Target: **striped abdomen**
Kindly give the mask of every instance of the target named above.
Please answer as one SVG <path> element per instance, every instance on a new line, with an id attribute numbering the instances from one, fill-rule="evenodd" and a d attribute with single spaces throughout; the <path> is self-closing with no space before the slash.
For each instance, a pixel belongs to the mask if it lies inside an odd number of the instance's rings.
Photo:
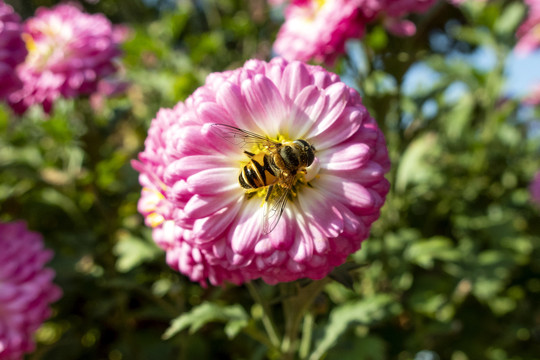
<path id="1" fill-rule="evenodd" d="M 243 167 L 241 174 L 239 176 L 239 182 L 242 187 L 246 189 L 254 189 L 275 184 L 278 180 L 278 175 L 276 174 L 275 165 L 273 164 L 272 155 L 262 152 L 252 156 L 250 161 L 247 165 Z"/>

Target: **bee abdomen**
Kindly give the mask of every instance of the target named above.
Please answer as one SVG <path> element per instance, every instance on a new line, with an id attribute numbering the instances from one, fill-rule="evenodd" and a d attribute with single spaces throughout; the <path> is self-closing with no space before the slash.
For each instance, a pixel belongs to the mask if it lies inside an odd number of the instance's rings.
<path id="1" fill-rule="evenodd" d="M 278 180 L 271 157 L 263 153 L 254 156 L 248 164 L 244 166 L 239 176 L 239 182 L 242 187 L 246 189 L 255 189 L 274 184 Z"/>
<path id="2" fill-rule="evenodd" d="M 265 170 L 264 166 L 260 164 L 256 159 L 252 159 L 252 161 L 243 168 L 242 172 L 239 177 L 239 182 L 242 187 L 248 189 L 260 188 L 261 187 L 266 186 L 266 181 Z"/>

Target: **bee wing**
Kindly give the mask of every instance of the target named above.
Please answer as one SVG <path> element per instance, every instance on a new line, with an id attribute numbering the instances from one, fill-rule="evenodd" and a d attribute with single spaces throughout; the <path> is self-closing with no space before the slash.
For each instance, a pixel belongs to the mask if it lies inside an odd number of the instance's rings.
<path id="1" fill-rule="evenodd" d="M 287 182 L 270 186 L 267 194 L 265 200 L 263 212 L 263 220 L 262 231 L 263 235 L 269 234 L 277 225 L 284 211 L 288 198 L 289 193 L 294 183 L 295 177 L 293 176 Z"/>
<path id="2" fill-rule="evenodd" d="M 215 123 L 210 125 L 213 127 L 211 128 L 223 138 L 232 143 L 242 148 L 249 148 L 255 145 L 262 145 L 270 148 L 281 144 L 266 137 L 253 132 L 237 128 L 229 125 Z"/>

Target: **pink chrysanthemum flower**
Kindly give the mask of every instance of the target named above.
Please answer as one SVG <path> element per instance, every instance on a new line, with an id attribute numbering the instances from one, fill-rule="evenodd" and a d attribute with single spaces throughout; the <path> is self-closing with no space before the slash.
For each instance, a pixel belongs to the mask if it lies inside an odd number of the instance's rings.
<path id="1" fill-rule="evenodd" d="M 364 32 L 364 24 L 359 17 L 359 0 L 292 0 L 285 10 L 285 21 L 278 34 L 274 46 L 274 51 L 281 56 L 289 60 L 307 61 L 313 59 L 318 62 L 332 64 L 338 55 L 345 53 L 345 42 L 351 38 L 360 38 Z"/>
<path id="2" fill-rule="evenodd" d="M 25 45 L 21 37 L 22 30 L 22 26 L 20 22 L 20 17 L 14 12 L 12 7 L 0 0 L 0 90 L 0 100 L 4 99 L 13 91 L 20 87 L 21 83 L 16 74 L 15 67 L 25 59 L 27 52 Z"/>
<path id="3" fill-rule="evenodd" d="M 411 36 L 415 34 L 416 30 L 414 23 L 402 18 L 411 13 L 423 13 L 433 6 L 436 0 L 359 0 L 361 3 L 360 7 L 364 22 L 371 22 L 377 18 L 382 19 L 384 25 L 389 32 L 399 36 Z"/>
<path id="4" fill-rule="evenodd" d="M 535 50 L 540 47 L 540 0 L 525 0 L 529 7 L 528 15 L 526 19 L 517 30 L 517 34 L 518 42 L 515 48 L 516 52 L 523 54 L 527 54 Z"/>
<path id="5" fill-rule="evenodd" d="M 49 306 L 61 296 L 61 290 L 51 282 L 55 274 L 53 270 L 43 266 L 53 257 L 53 252 L 44 248 L 41 235 L 28 230 L 25 222 L 14 222 L 12 223 L 0 223 L 0 277 L 0 359 L 11 360 L 22 359 L 24 354 L 33 351 L 35 344 L 33 338 L 34 333 L 51 314 Z"/>
<path id="6" fill-rule="evenodd" d="M 12 94 L 9 98 L 10 105 L 18 113 L 24 113 L 28 107 L 34 104 L 41 104 L 45 112 L 50 112 L 53 102 L 59 97 L 71 98 L 80 95 L 89 95 L 96 91 L 98 84 L 100 80 L 116 71 L 115 58 L 120 55 L 116 34 L 110 21 L 101 14 L 90 15 L 83 12 L 73 5 L 63 4 L 50 9 L 46 8 L 39 8 L 36 12 L 36 16 L 26 20 L 23 37 L 29 52 L 25 62 L 18 67 L 18 73 L 24 85 L 22 89 Z"/>
<path id="7" fill-rule="evenodd" d="M 229 281 L 237 284 L 260 277 L 270 284 L 304 278 L 320 279 L 346 260 L 347 256 L 359 249 L 362 241 L 367 238 L 372 222 L 377 219 L 389 186 L 384 176 L 390 165 L 383 135 L 362 104 L 358 93 L 341 82 L 338 76 L 319 67 L 277 58 L 268 63 L 257 60 L 250 60 L 240 69 L 210 75 L 205 84 L 173 109 L 162 109 L 153 121 L 143 150 L 134 166 L 140 173 L 140 181 L 143 188 L 138 210 L 145 216 L 146 224 L 154 228 L 154 240 L 167 251 L 167 261 L 174 268 L 205 285 L 207 280 L 214 285 Z M 266 189 L 249 193 L 239 185 L 239 173 L 249 160 L 240 148 L 215 130 L 215 123 L 225 124 L 253 132 L 275 140 L 290 141 L 303 138 L 316 148 L 315 160 L 296 184 L 280 220 L 274 230 L 265 235 L 262 230 L 263 204 Z"/>
<path id="8" fill-rule="evenodd" d="M 293 0 L 287 7 L 285 11 L 285 21 L 278 34 L 274 46 L 275 52 L 289 60 L 298 60 L 302 61 L 313 60 L 331 65 L 337 57 L 345 52 L 345 44 L 347 40 L 354 38 L 361 38 L 364 34 L 366 25 L 380 18 L 389 32 L 401 36 L 412 36 L 416 31 L 416 27 L 412 22 L 402 18 L 411 13 L 421 13 L 427 11 L 437 0 Z"/>
<path id="9" fill-rule="evenodd" d="M 540 171 L 538 172 L 537 172 L 533 180 L 530 185 L 530 188 L 531 200 L 540 207 Z"/>

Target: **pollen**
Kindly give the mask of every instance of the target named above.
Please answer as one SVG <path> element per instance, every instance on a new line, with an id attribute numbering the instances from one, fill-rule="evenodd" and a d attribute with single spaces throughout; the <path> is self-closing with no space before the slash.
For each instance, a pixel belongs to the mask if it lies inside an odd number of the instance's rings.
<path id="1" fill-rule="evenodd" d="M 148 214 L 147 217 L 148 222 L 152 228 L 154 228 L 160 225 L 164 222 L 164 218 L 162 215 L 155 212 Z"/>
<path id="2" fill-rule="evenodd" d="M 26 33 L 22 33 L 21 36 L 25 44 L 28 51 L 28 52 L 32 52 L 36 50 L 37 48 L 36 44 L 32 36 Z"/>

